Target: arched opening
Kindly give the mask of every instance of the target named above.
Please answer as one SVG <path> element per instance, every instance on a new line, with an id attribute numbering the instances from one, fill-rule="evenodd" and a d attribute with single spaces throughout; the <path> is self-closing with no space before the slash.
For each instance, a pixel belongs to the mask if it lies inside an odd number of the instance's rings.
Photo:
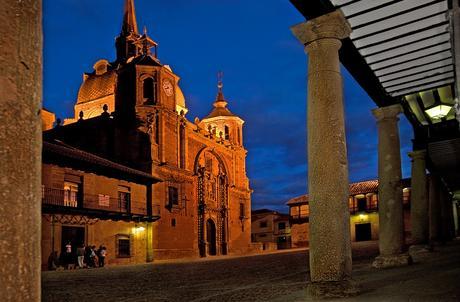
<path id="1" fill-rule="evenodd" d="M 152 105 L 156 104 L 156 82 L 155 78 L 150 77 L 143 80 L 143 96 L 144 104 L 147 104 Z"/>
<path id="2" fill-rule="evenodd" d="M 212 219 L 208 219 L 206 225 L 206 238 L 208 250 L 208 255 L 216 255 L 216 227 L 214 222 Z"/>
<path id="3" fill-rule="evenodd" d="M 229 140 L 230 133 L 229 128 L 226 124 L 224 127 L 225 137 L 224 135 L 225 140 Z"/>

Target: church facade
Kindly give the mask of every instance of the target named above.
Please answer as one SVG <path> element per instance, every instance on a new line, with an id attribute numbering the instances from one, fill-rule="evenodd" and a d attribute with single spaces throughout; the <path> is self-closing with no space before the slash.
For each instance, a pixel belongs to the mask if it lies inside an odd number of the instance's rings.
<path id="1" fill-rule="evenodd" d="M 201 120 L 197 118 L 192 122 L 187 118 L 188 109 L 185 98 L 179 86 L 179 78 L 168 65 L 161 63 L 157 56 L 157 43 L 146 34 L 138 31 L 133 0 L 126 0 L 122 29 L 116 40 L 117 59 L 112 62 L 103 58 L 94 64 L 94 71 L 85 73 L 75 106 L 75 117 L 44 133 L 44 140 L 57 140 L 71 146 L 146 173 L 162 181 L 153 183 L 151 195 L 152 208 L 158 209 L 158 219 L 144 230 L 151 230 L 153 254 L 154 259 L 182 258 L 245 253 L 251 249 L 250 236 L 251 191 L 245 165 L 247 152 L 243 143 L 243 120 L 229 110 L 223 92 L 223 84 L 219 81 L 217 95 L 209 114 Z"/>

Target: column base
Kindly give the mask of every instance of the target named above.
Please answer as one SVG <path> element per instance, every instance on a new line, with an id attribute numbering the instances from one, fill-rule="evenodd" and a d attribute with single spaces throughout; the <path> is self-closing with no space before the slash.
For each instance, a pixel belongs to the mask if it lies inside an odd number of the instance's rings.
<path id="1" fill-rule="evenodd" d="M 307 287 L 307 296 L 310 297 L 323 299 L 324 298 L 339 298 L 350 297 L 358 295 L 360 291 L 358 285 L 355 281 L 351 280 L 344 280 L 340 281 L 333 281 L 313 282 L 309 283 Z"/>
<path id="2" fill-rule="evenodd" d="M 414 258 L 421 256 L 427 255 L 433 251 L 433 249 L 431 246 L 422 244 L 418 244 L 416 245 L 411 245 L 408 252 L 411 257 Z"/>
<path id="3" fill-rule="evenodd" d="M 378 269 L 395 267 L 404 266 L 412 264 L 412 257 L 408 254 L 396 254 L 398 255 L 377 256 L 372 264 L 373 267 Z"/>

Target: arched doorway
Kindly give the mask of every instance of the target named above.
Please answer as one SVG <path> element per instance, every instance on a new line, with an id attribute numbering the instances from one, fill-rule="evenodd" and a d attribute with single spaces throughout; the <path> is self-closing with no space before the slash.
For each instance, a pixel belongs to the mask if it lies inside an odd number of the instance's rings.
<path id="1" fill-rule="evenodd" d="M 208 250 L 208 255 L 216 255 L 216 227 L 214 222 L 212 219 L 208 219 L 206 225 L 206 234 L 207 234 L 206 238 Z"/>

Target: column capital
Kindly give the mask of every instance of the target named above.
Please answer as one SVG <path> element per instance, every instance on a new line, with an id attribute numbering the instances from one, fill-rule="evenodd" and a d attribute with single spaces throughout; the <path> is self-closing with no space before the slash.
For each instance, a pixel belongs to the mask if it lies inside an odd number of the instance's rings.
<path id="1" fill-rule="evenodd" d="M 426 150 L 414 150 L 410 152 L 409 151 L 408 156 L 414 160 L 423 159 L 425 159 L 426 155 Z"/>
<path id="2" fill-rule="evenodd" d="M 306 45 L 316 40 L 329 38 L 330 39 L 336 39 L 340 40 L 348 37 L 352 31 L 351 26 L 343 14 L 341 10 L 336 10 L 332 12 L 313 19 L 306 22 L 300 23 L 291 27 L 291 31 L 302 44 Z"/>
<path id="3" fill-rule="evenodd" d="M 402 106 L 398 104 L 394 104 L 396 105 L 392 105 L 384 107 L 380 107 L 372 110 L 372 113 L 378 122 L 385 120 L 392 120 L 390 119 L 398 120 L 398 116 L 402 111 Z"/>

